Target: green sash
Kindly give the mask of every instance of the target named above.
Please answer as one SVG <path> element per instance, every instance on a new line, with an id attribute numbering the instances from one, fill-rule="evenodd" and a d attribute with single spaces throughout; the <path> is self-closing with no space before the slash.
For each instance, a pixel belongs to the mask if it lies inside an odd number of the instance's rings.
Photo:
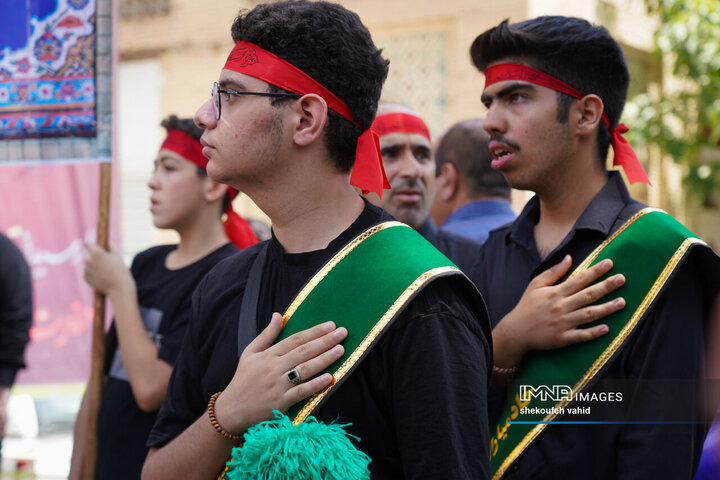
<path id="1" fill-rule="evenodd" d="M 586 388 L 604 366 L 623 346 L 692 246 L 705 244 L 670 216 L 659 210 L 646 208 L 636 214 L 585 259 L 570 276 L 573 276 L 606 258 L 613 259 L 613 273 L 622 272 L 627 282 L 615 292 L 626 300 L 625 308 L 601 320 L 610 327 L 609 333 L 594 340 L 550 351 L 536 351 L 529 353 L 516 377 L 516 387 L 506 404 L 497 424 L 491 427 L 490 449 L 492 478 L 499 479 L 522 453 L 544 430 L 570 402 L 571 397 Z M 540 407 L 544 413 L 533 416 L 523 415 L 522 420 L 542 422 L 525 424 L 512 423 L 524 407 Z M 538 383 L 539 379 L 553 379 L 552 391 L 545 390 L 545 394 L 536 394 L 544 389 Z M 529 394 L 527 385 L 539 389 Z"/>
<path id="2" fill-rule="evenodd" d="M 322 404 L 344 381 L 418 292 L 432 280 L 446 275 L 463 275 L 457 267 L 418 233 L 403 223 L 392 221 L 374 226 L 361 234 L 344 247 L 312 277 L 292 302 L 283 316 L 284 328 L 276 342 L 330 319 L 349 331 L 343 343 L 345 350 L 344 355 L 324 371 L 334 375 L 335 382 L 322 391 L 290 408 L 287 414 L 296 426 L 314 413 Z"/>
<path id="3" fill-rule="evenodd" d="M 387 222 L 371 228 L 357 237 L 341 250 L 324 266 L 313 277 L 292 302 L 282 318 L 286 324 L 278 341 L 327 320 L 332 320 L 349 331 L 344 343 L 345 354 L 325 371 L 334 375 L 335 383 L 307 400 L 292 407 L 287 414 L 297 425 L 313 413 L 334 389 L 338 388 L 379 339 L 384 331 L 418 292 L 433 279 L 441 276 L 462 273 L 448 259 L 412 228 L 398 222 Z"/>

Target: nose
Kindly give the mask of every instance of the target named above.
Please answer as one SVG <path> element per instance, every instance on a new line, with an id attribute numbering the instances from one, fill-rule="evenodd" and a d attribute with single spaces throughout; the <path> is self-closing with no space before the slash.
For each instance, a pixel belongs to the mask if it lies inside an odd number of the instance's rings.
<path id="1" fill-rule="evenodd" d="M 504 133 L 506 129 L 506 124 L 504 114 L 501 107 L 497 102 L 493 102 L 488 109 L 483 125 L 483 129 L 491 136 L 498 133 Z"/>
<path id="2" fill-rule="evenodd" d="M 194 122 L 199 128 L 204 129 L 211 129 L 215 127 L 217 123 L 217 114 L 214 107 L 212 103 L 212 99 L 209 99 L 198 109 L 193 118 Z"/>
<path id="3" fill-rule="evenodd" d="M 399 160 L 400 164 L 400 177 L 417 180 L 422 174 L 422 169 L 420 164 L 410 148 L 404 148 Z"/>
<path id="4" fill-rule="evenodd" d="M 151 175 L 148 181 L 147 186 L 153 191 L 158 189 L 160 187 L 159 186 L 158 172 L 156 168 Z"/>

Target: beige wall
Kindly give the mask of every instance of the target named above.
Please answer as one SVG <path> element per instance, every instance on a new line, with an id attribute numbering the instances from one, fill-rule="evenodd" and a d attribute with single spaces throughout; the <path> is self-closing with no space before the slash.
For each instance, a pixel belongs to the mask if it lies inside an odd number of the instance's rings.
<path id="1" fill-rule="evenodd" d="M 647 82 L 660 80 L 660 72 L 655 75 L 649 54 L 655 24 L 645 15 L 643 3 L 620 0 L 507 0 L 500 2 L 477 0 L 345 0 L 338 2 L 359 14 L 391 62 L 391 72 L 385 90 L 404 97 L 404 101 L 428 118 L 428 123 L 434 136 L 458 120 L 484 116 L 485 110 L 479 100 L 483 83 L 482 76 L 472 65 L 468 54 L 470 44 L 479 33 L 507 18 L 513 22 L 540 15 L 558 14 L 579 16 L 606 26 L 627 49 L 628 55 L 636 59 L 643 74 L 650 72 L 639 87 L 644 89 Z M 118 41 L 121 63 L 152 59 L 159 65 L 159 78 L 149 79 L 147 83 L 160 86 L 159 115 L 164 116 L 173 113 L 189 117 L 208 97 L 211 84 L 215 81 L 231 47 L 230 26 L 239 8 L 251 8 L 256 2 L 245 0 L 169 0 L 169 14 L 145 18 L 120 20 Z M 634 195 L 652 205 L 668 209 L 683 220 L 685 216 L 683 196 L 679 181 L 681 171 L 670 162 L 651 159 L 649 173 L 656 187 L 650 190 L 635 185 L 631 190 Z M 147 135 L 134 138 L 136 150 L 140 145 L 152 154 L 157 147 L 157 138 L 162 135 L 158 119 L 145 119 L 152 122 Z M 236 204 L 246 215 L 264 218 L 248 198 L 240 197 Z M 514 206 L 518 210 L 529 196 L 518 191 L 514 196 Z M 413 72 L 413 62 L 427 71 L 423 74 Z M 140 172 L 135 172 L 133 182 L 140 182 Z M 425 65 L 421 62 L 424 52 L 428 55 Z M 146 239 L 150 244 L 158 239 Z"/>
<path id="2" fill-rule="evenodd" d="M 189 115 L 207 98 L 211 84 L 216 78 L 232 45 L 229 31 L 234 15 L 240 7 L 251 7 L 253 2 L 244 1 L 216 0 L 212 2 L 198 2 L 194 0 L 176 0 L 172 2 L 169 15 L 120 22 L 118 43 L 121 61 L 144 59 L 150 57 L 159 58 L 164 78 L 161 103 L 163 115 L 176 112 Z M 447 75 L 447 105 L 443 123 L 448 125 L 458 120 L 485 114 L 479 99 L 483 76 L 472 67 L 469 57 L 469 46 L 477 34 L 504 18 L 521 18 L 518 14 L 526 9 L 526 0 L 508 0 L 499 6 L 494 2 L 485 2 L 474 0 L 457 0 L 452 2 L 379 0 L 349 0 L 339 2 L 360 15 L 375 37 L 409 34 L 421 31 L 443 31 L 447 37 L 446 49 Z"/>
<path id="3" fill-rule="evenodd" d="M 607 26 L 620 41 L 637 49 L 648 50 L 651 45 L 654 23 L 645 15 L 642 2 L 621 2 L 617 0 L 590 1 L 562 0 L 508 0 L 501 2 L 470 0 L 346 0 L 338 2 L 359 14 L 376 38 L 422 31 L 444 31 L 447 35 L 446 51 L 447 71 L 447 122 L 451 123 L 464 118 L 484 114 L 479 99 L 483 76 L 472 67 L 468 52 L 470 44 L 477 34 L 507 18 L 514 21 L 545 14 L 576 15 Z M 165 81 L 162 97 L 163 114 L 174 112 L 191 112 L 206 99 L 211 84 L 215 79 L 232 44 L 229 31 L 234 16 L 240 8 L 251 8 L 256 2 L 244 0 L 214 0 L 210 2 L 199 2 L 195 0 L 170 0 L 170 11 L 168 15 L 120 21 L 118 42 L 121 61 L 149 57 L 160 58 Z"/>
<path id="4" fill-rule="evenodd" d="M 171 113 L 189 117 L 208 97 L 211 84 L 215 81 L 231 47 L 230 27 L 239 8 L 250 8 L 257 2 L 230 0 L 199 2 L 195 0 L 170 0 L 170 14 L 133 19 L 120 19 L 118 42 L 121 64 L 141 63 L 153 59 L 159 66 L 158 78 L 148 78 L 146 82 L 159 92 L 159 118 L 126 118 L 120 121 L 126 125 L 141 121 L 148 125 L 144 134 L 134 135 L 131 144 L 120 145 L 120 151 L 145 149 L 150 160 L 162 135 L 159 119 Z M 440 105 L 412 104 L 421 114 L 429 116 L 428 122 L 435 136 L 457 120 L 484 116 L 484 108 L 480 102 L 482 75 L 472 66 L 469 56 L 469 46 L 478 33 L 506 18 L 520 19 L 518 12 L 526 11 L 526 0 L 508 0 L 502 3 L 468 0 L 448 1 L 349 0 L 338 2 L 359 14 L 391 62 L 391 71 L 386 90 L 392 90 L 393 83 L 414 82 L 419 92 L 425 87 L 424 78 L 413 78 L 412 67 L 401 68 L 408 60 L 400 53 L 392 54 L 392 46 L 412 49 L 413 35 L 430 32 L 442 39 L 441 59 L 444 63 L 444 74 L 434 93 L 444 97 Z M 133 211 L 146 208 L 144 200 L 136 198 L 143 193 L 143 178 L 150 170 L 134 161 L 132 166 L 124 167 L 125 176 L 122 205 L 124 218 L 139 218 Z M 158 242 L 173 241 L 175 237 L 166 233 L 137 230 L 125 235 L 126 256 L 130 257 L 145 246 Z M 246 215 L 259 218 L 266 218 L 247 197 L 241 196 L 234 205 Z M 526 196 L 518 194 L 516 202 L 518 207 L 524 203 Z M 406 91 L 405 85 L 397 85 L 395 91 Z M 414 98 L 406 98 L 406 103 L 414 104 Z M 407 45 L 400 45 L 404 37 L 408 38 Z M 153 116 L 158 113 L 155 109 L 149 109 Z M 139 217 L 148 218 L 144 210 Z"/>

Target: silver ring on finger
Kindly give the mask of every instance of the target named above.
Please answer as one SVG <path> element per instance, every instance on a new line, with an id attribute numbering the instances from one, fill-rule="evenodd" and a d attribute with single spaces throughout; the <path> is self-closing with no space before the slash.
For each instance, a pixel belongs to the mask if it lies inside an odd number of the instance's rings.
<path id="1" fill-rule="evenodd" d="M 298 368 L 293 368 L 286 372 L 286 375 L 290 383 L 294 385 L 299 385 L 302 381 L 299 373 L 297 369 Z"/>

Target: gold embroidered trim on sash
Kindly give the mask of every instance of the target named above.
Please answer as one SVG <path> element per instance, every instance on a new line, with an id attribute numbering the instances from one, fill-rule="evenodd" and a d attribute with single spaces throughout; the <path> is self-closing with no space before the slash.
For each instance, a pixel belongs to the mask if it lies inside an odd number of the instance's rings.
<path id="1" fill-rule="evenodd" d="M 457 267 L 451 267 L 438 267 L 430 270 L 422 274 L 400 295 L 352 353 L 333 375 L 335 379 L 336 383 L 327 387 L 322 391 L 314 395 L 304 406 L 293 421 L 294 426 L 303 422 L 329 392 L 363 355 L 370 346 L 387 325 L 418 289 L 431 279 L 436 276 L 458 271 Z"/>
<path id="2" fill-rule="evenodd" d="M 589 256 L 585 258 L 571 274 L 568 279 L 587 269 L 590 265 L 598 256 L 604 248 L 638 219 L 646 214 L 653 212 L 667 213 L 662 210 L 657 208 L 648 207 L 639 211 L 632 216 L 615 232 L 596 248 Z"/>
<path id="3" fill-rule="evenodd" d="M 609 360 L 631 333 L 663 287 L 681 260 L 693 244 L 706 244 L 702 240 L 695 238 L 686 238 L 670 259 L 626 325 L 606 349 L 595 361 L 573 388 L 571 398 L 581 391 Z M 508 468 L 519 456 L 540 434 L 549 424 L 541 423 L 535 426 L 518 444 L 505 459 L 491 480 L 499 480 Z M 604 242 L 574 271 L 573 275 L 585 269 L 614 238 L 636 220 L 645 214 L 655 211 L 665 212 L 659 209 L 647 208 L 638 212 L 632 217 L 616 232 Z M 556 418 L 557 414 L 547 414 L 541 422 L 549 422 Z M 557 403 L 556 407 L 565 407 L 570 403 L 569 399 Z"/>
<path id="4" fill-rule="evenodd" d="M 344 247 L 319 271 L 313 276 L 298 294 L 289 306 L 282 318 L 283 328 L 297 309 L 307 297 L 310 293 L 335 266 L 345 257 L 360 244 L 371 236 L 380 231 L 391 227 L 400 226 L 410 228 L 409 226 L 403 223 L 395 221 L 389 221 L 374 226 L 365 231 Z"/>

